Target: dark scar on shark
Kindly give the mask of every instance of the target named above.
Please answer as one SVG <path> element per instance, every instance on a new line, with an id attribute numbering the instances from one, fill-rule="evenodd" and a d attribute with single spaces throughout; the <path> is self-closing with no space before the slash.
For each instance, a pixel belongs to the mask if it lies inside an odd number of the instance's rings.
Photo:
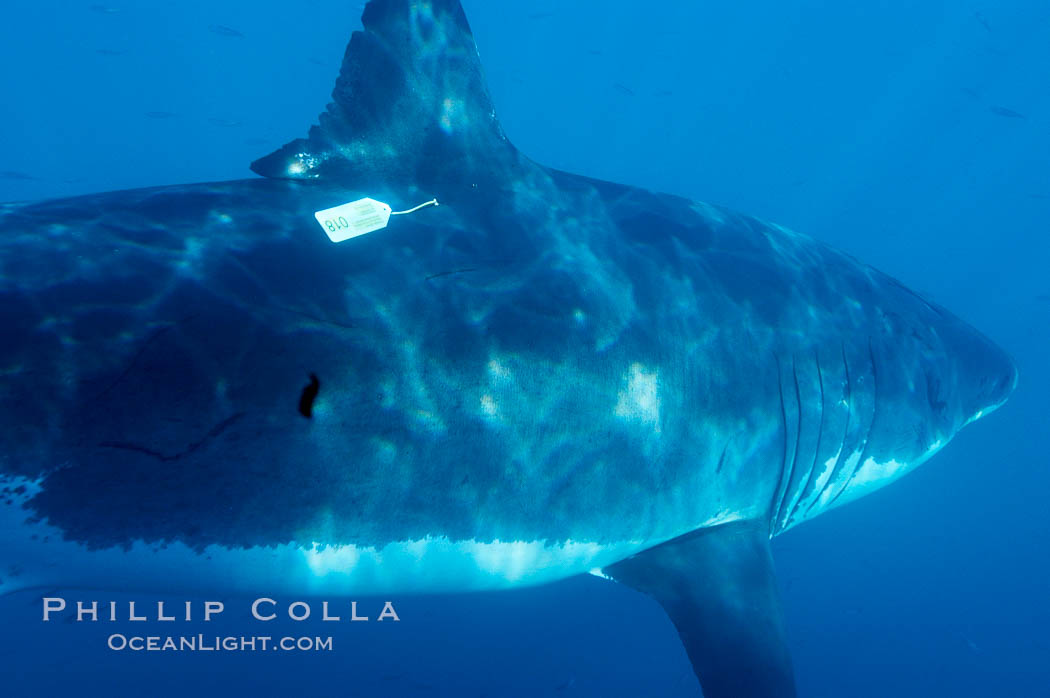
<path id="1" fill-rule="evenodd" d="M 135 443 L 107 441 L 100 443 L 98 447 L 136 452 L 156 459 L 161 462 L 171 462 L 179 460 L 192 454 L 207 443 L 219 436 L 231 426 L 245 416 L 244 411 L 231 416 L 214 426 L 201 440 L 191 443 L 182 451 L 172 454 L 166 454 Z"/>
<path id="2" fill-rule="evenodd" d="M 451 270 L 433 274 L 426 277 L 424 281 L 428 281 L 439 278 L 453 275 L 478 271 L 478 268 L 465 268 L 461 269 Z"/>
<path id="3" fill-rule="evenodd" d="M 320 386 L 320 382 L 316 375 L 311 373 L 310 376 L 310 383 L 303 389 L 300 397 L 298 410 L 301 415 L 308 419 L 312 418 L 312 414 L 313 404 L 319 392 Z"/>
<path id="4" fill-rule="evenodd" d="M 174 322 L 168 323 L 154 331 L 141 345 L 138 350 L 125 367 L 121 374 L 115 379 L 103 390 L 88 401 L 93 402 L 105 397 L 130 374 L 132 370 L 145 352 L 149 349 L 153 342 L 170 330 L 198 317 L 201 313 L 194 313 Z"/>

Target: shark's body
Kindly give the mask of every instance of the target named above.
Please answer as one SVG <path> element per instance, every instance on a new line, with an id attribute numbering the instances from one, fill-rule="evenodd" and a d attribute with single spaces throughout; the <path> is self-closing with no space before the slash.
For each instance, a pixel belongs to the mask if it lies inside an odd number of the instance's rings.
<path id="1" fill-rule="evenodd" d="M 710 696 L 788 695 L 791 683 L 768 562 L 768 537 L 887 483 L 930 457 L 964 425 L 1004 403 L 1017 378 L 1005 354 L 975 330 L 881 274 L 806 237 L 712 206 L 550 170 L 526 160 L 505 140 L 489 104 L 472 40 L 457 2 L 379 0 L 365 9 L 365 32 L 354 34 L 331 107 L 311 134 L 253 165 L 267 179 L 138 190 L 0 208 L 0 421 L 3 425 L 0 552 L 15 565 L 0 591 L 37 585 L 347 592 L 479 589 L 538 583 L 598 570 L 657 597 L 674 620 Z M 314 220 L 314 212 L 367 196 L 408 207 L 436 195 L 443 205 L 393 220 L 389 228 L 333 246 Z M 296 410 L 313 373 L 318 387 L 310 419 Z"/>

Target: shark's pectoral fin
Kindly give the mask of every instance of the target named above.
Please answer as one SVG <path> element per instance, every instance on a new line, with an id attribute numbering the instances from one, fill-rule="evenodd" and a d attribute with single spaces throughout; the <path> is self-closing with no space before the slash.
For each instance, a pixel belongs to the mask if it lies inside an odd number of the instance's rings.
<path id="1" fill-rule="evenodd" d="M 659 601 L 676 627 L 707 698 L 755 698 L 796 696 L 793 675 L 779 604 L 779 599 L 769 547 L 768 526 L 750 522 L 737 522 L 692 532 L 603 569 L 603 573 Z"/>

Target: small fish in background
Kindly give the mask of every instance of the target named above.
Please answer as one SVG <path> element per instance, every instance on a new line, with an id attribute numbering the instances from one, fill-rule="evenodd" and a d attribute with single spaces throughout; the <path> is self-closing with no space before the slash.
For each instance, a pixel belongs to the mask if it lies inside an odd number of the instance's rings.
<path id="1" fill-rule="evenodd" d="M 569 678 L 554 688 L 558 693 L 562 693 L 567 691 L 575 685 L 576 681 L 574 676 L 570 676 Z"/>
<path id="2" fill-rule="evenodd" d="M 245 38 L 245 35 L 236 29 L 223 25 L 210 25 L 209 30 L 215 34 L 231 38 Z"/>
<path id="3" fill-rule="evenodd" d="M 529 20 L 538 20 L 550 18 L 554 16 L 554 12 L 535 12 L 527 16 Z"/>
<path id="4" fill-rule="evenodd" d="M 655 94 L 661 97 L 669 97 L 674 95 L 673 91 L 668 89 L 658 90 Z"/>
<path id="5" fill-rule="evenodd" d="M 98 4 L 93 4 L 88 7 L 89 11 L 99 14 L 104 14 L 109 15 L 118 13 L 120 11 L 116 8 L 110 7 Z"/>
<path id="6" fill-rule="evenodd" d="M 0 179 L 6 180 L 25 181 L 41 181 L 36 177 L 24 172 L 11 170 L 6 170 L 4 171 L 0 171 Z"/>
<path id="7" fill-rule="evenodd" d="M 217 126 L 225 128 L 233 128 L 241 126 L 242 122 L 234 120 L 223 119 L 221 118 L 213 117 L 208 119 L 208 123 Z"/>
<path id="8" fill-rule="evenodd" d="M 635 96 L 635 92 L 628 87 L 620 83 L 614 83 L 614 87 L 624 93 L 630 96 Z"/>
<path id="9" fill-rule="evenodd" d="M 594 56 L 599 56 L 603 55 L 603 51 L 596 49 L 589 49 L 587 54 Z"/>
<path id="10" fill-rule="evenodd" d="M 984 29 L 990 33 L 992 32 L 992 28 L 986 17 L 979 11 L 977 11 L 973 14 L 976 20 Z"/>
<path id="11" fill-rule="evenodd" d="M 1050 194 L 1029 194 L 1029 198 L 1035 199 L 1044 200 L 1050 199 Z"/>
<path id="12" fill-rule="evenodd" d="M 976 89 L 967 87 L 961 87 L 960 91 L 972 99 L 976 101 L 981 101 L 982 98 L 980 93 Z"/>
<path id="13" fill-rule="evenodd" d="M 158 120 L 169 119 L 177 116 L 175 113 L 163 111 L 150 111 L 143 114 L 148 118 Z"/>
<path id="14" fill-rule="evenodd" d="M 992 113 L 1002 117 L 1018 119 L 1027 119 L 1025 115 L 1011 109 L 1000 106 L 992 105 L 989 108 Z"/>

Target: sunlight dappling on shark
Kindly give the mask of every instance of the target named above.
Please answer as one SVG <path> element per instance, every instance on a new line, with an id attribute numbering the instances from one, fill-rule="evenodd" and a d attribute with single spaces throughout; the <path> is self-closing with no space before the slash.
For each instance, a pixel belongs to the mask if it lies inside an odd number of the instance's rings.
<path id="1" fill-rule="evenodd" d="M 468 22 L 456 0 L 372 0 L 349 44 L 330 104 L 307 134 L 253 163 L 256 179 L 113 192 L 37 203 L 0 205 L 1 418 L 5 426 L 0 459 L 0 552 L 17 570 L 0 578 L 0 592 L 52 585 L 141 590 L 279 590 L 319 593 L 482 590 L 543 583 L 591 572 L 654 596 L 673 621 L 708 697 L 794 695 L 792 672 L 769 550 L 770 537 L 897 479 L 935 454 L 964 426 L 1004 404 L 1018 380 L 1012 362 L 991 340 L 887 276 L 805 236 L 720 207 L 554 170 L 533 162 L 510 143 L 496 118 Z M 365 199 L 410 213 L 353 238 L 328 237 L 315 214 Z M 136 572 L 114 579 L 113 566 L 130 558 Z"/>

